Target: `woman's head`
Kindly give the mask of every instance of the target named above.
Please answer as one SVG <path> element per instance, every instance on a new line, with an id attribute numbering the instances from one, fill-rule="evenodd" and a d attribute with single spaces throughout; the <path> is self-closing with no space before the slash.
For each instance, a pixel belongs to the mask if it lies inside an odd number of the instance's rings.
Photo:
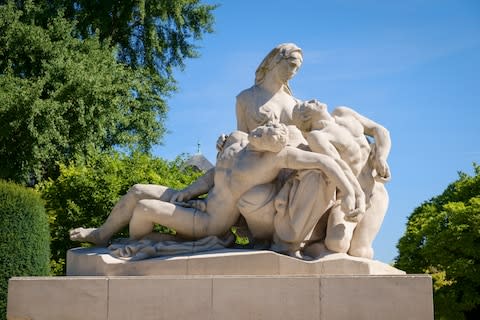
<path id="1" fill-rule="evenodd" d="M 286 73 L 281 75 L 282 81 L 286 86 L 287 92 L 291 94 L 290 90 L 288 87 L 288 80 L 293 77 L 303 61 L 303 54 L 301 49 L 293 43 L 285 43 L 279 45 L 270 51 L 260 64 L 255 73 L 255 84 L 257 85 L 262 83 L 268 73 L 278 66 L 285 64 L 283 72 Z"/>

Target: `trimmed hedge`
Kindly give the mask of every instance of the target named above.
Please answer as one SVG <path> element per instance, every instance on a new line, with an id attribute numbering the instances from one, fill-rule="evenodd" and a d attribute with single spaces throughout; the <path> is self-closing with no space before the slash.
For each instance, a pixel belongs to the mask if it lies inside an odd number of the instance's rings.
<path id="1" fill-rule="evenodd" d="M 0 180 L 0 319 L 5 319 L 8 289 L 8 278 L 15 276 L 40 276 L 49 275 L 49 260 L 50 256 L 49 247 L 50 236 L 49 235 L 48 218 L 42 201 L 38 194 L 33 190 L 11 183 Z"/>

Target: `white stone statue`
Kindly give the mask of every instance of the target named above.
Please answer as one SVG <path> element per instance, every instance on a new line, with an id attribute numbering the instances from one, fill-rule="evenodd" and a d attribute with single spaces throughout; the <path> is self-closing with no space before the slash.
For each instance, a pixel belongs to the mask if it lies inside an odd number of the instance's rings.
<path id="1" fill-rule="evenodd" d="M 294 44 L 286 43 L 275 47 L 261 62 L 255 73 L 255 82 L 253 86 L 241 92 L 237 97 L 236 109 L 237 123 L 237 129 L 249 133 L 258 126 L 270 121 L 283 123 L 288 125 L 292 124 L 292 112 L 295 105 L 301 101 L 293 97 L 288 82 L 296 73 L 302 64 L 303 58 L 301 49 Z M 283 172 L 277 180 L 278 189 L 273 209 L 275 216 L 274 223 L 275 229 L 273 250 L 280 252 L 291 252 L 296 251 L 308 241 L 311 230 L 328 208 L 316 204 L 317 199 L 325 197 L 324 186 L 326 182 L 321 172 L 310 170 L 298 172 L 287 177 L 287 173 Z M 259 213 L 273 210 L 268 206 L 262 206 L 262 202 L 255 199 L 247 199 L 248 206 L 243 205 L 242 212 L 254 237 L 259 238 L 255 231 L 256 220 L 254 220 Z M 302 142 L 294 142 L 294 147 Z M 330 199 L 335 201 L 335 194 Z M 251 191 L 249 198 L 253 198 Z M 294 222 L 289 224 L 289 220 Z"/>
<path id="2" fill-rule="evenodd" d="M 198 239 L 213 235 L 222 237 L 237 220 L 240 214 L 237 203 L 244 193 L 256 186 L 272 183 L 277 177 L 282 168 L 293 169 L 319 169 L 325 177 L 325 188 L 330 190 L 329 194 L 317 200 L 317 204 L 323 207 L 323 212 L 329 207 L 336 188 L 342 191 L 341 208 L 348 214 L 355 214 L 355 193 L 342 170 L 334 160 L 327 156 L 287 146 L 288 130 L 286 126 L 281 124 L 268 124 L 257 128 L 249 134 L 238 131 L 228 136 L 222 150 L 218 156 L 215 168 L 186 189 L 176 192 L 166 187 L 151 185 L 136 185 L 119 201 L 106 221 L 101 227 L 88 229 L 78 228 L 71 231 L 70 236 L 73 241 L 88 241 L 99 244 L 105 244 L 113 234 L 129 223 L 130 238 L 140 239 L 151 234 L 155 222 L 174 229 L 180 237 L 186 239 Z M 206 199 L 191 199 L 209 192 Z"/>
<path id="3" fill-rule="evenodd" d="M 390 148 L 390 138 L 387 130 L 374 122 L 345 107 L 335 109 L 333 117 L 325 109 L 323 113 L 319 111 L 315 121 L 299 121 L 301 117 L 308 118 L 311 113 L 305 108 L 296 108 L 296 119 L 293 119 L 295 106 L 302 102 L 294 98 L 287 82 L 296 74 L 303 60 L 301 48 L 289 43 L 279 45 L 267 55 L 257 69 L 254 86 L 240 93 L 237 97 L 236 113 L 238 129 L 247 132 L 267 121 L 276 121 L 287 124 L 294 124 L 303 129 L 310 150 L 326 154 L 334 158 L 344 171 L 356 193 L 358 201 L 366 201 L 362 204 L 357 202 L 357 206 L 362 213 L 367 206 L 367 213 L 356 221 L 347 221 L 343 212 L 337 206 L 328 211 L 328 222 L 325 227 L 320 223 L 310 237 L 302 240 L 307 252 L 315 257 L 321 255 L 323 247 L 318 245 L 324 238 L 326 248 L 335 252 L 347 252 L 352 255 L 369 258 L 373 258 L 372 242 L 378 231 L 388 206 L 388 196 L 383 184 L 391 177 L 386 161 Z M 320 191 L 322 176 L 311 174 L 306 177 L 302 173 L 295 178 L 285 182 L 284 189 L 276 197 L 288 195 L 288 200 L 285 204 L 289 215 L 310 210 L 310 215 L 319 216 L 315 211 L 314 196 L 307 197 L 302 190 L 312 190 L 311 185 L 316 185 L 315 190 Z M 338 124 L 333 128 L 321 130 L 322 123 L 334 119 Z M 285 215 L 284 209 L 277 209 L 275 222 Z M 371 147 L 365 135 L 372 137 L 375 142 Z M 314 132 L 305 133 L 312 130 L 311 125 L 315 123 Z M 292 195 L 291 189 L 300 191 Z M 301 115 L 303 110 L 309 113 Z M 366 198 L 362 199 L 362 190 Z M 315 105 L 320 103 L 311 102 Z"/>
<path id="4" fill-rule="evenodd" d="M 304 102 L 294 98 L 287 82 L 297 73 L 303 59 L 301 48 L 289 43 L 277 46 L 263 60 L 255 72 L 255 84 L 237 95 L 236 111 L 238 131 L 220 137 L 217 142 L 218 153 L 216 166 L 184 190 L 176 191 L 163 186 L 149 185 L 136 185 L 117 203 L 105 223 L 99 228 L 77 228 L 70 232 L 71 239 L 105 245 L 115 233 L 128 224 L 131 238 L 135 240 L 152 237 L 153 224 L 160 224 L 177 230 L 175 241 L 191 244 L 195 240 L 216 236 L 225 244 L 225 236 L 242 215 L 255 242 L 265 242 L 274 251 L 298 257 L 318 258 L 330 251 L 371 259 L 373 255 L 372 243 L 379 229 L 388 206 L 388 196 L 383 184 L 391 177 L 386 159 L 391 145 L 388 130 L 346 107 L 339 107 L 329 114 L 325 105 L 315 100 Z M 175 243 L 167 238 L 169 246 L 156 246 L 159 252 L 175 252 Z M 210 238 L 203 241 L 205 250 L 218 246 Z M 178 252 L 184 252 L 185 248 L 178 247 Z"/>
<path id="5" fill-rule="evenodd" d="M 360 187 L 365 194 L 366 204 L 357 204 L 362 210 L 366 207 L 365 213 L 353 221 L 349 221 L 339 207 L 333 207 L 330 211 L 325 241 L 325 245 L 330 251 L 348 253 L 354 256 L 369 258 L 373 257 L 372 243 L 379 230 L 388 206 L 388 195 L 383 184 L 390 179 L 390 172 L 386 161 L 391 145 L 388 131 L 377 123 L 360 115 L 348 107 L 338 107 L 329 115 L 326 105 L 313 100 L 295 105 L 293 112 L 293 120 L 295 124 L 303 133 L 312 151 L 331 156 L 341 166 L 354 188 Z M 376 143 L 370 143 L 365 136 L 371 136 Z"/>

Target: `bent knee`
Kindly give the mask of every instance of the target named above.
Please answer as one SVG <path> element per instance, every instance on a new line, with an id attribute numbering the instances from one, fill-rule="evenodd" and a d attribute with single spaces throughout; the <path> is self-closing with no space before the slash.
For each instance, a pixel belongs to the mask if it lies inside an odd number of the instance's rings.
<path id="1" fill-rule="evenodd" d="M 362 246 L 364 247 L 353 247 L 349 250 L 348 254 L 352 256 L 365 258 L 369 259 L 372 259 L 374 255 L 374 251 L 372 247 L 366 246 Z"/>
<path id="2" fill-rule="evenodd" d="M 334 239 L 327 237 L 325 240 L 325 245 L 329 250 L 340 253 L 347 253 L 350 247 L 350 242 L 346 239 Z"/>
<path id="3" fill-rule="evenodd" d="M 128 191 L 129 195 L 130 194 L 140 195 L 145 193 L 147 188 L 150 185 L 146 184 L 134 184 L 133 187 L 132 185 Z"/>

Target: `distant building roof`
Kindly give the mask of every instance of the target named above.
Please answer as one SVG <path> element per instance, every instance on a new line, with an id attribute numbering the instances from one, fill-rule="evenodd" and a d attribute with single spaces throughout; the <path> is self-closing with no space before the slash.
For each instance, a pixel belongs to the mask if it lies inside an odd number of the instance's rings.
<path id="1" fill-rule="evenodd" d="M 202 154 L 198 153 L 189 158 L 186 162 L 186 165 L 192 167 L 196 170 L 201 171 L 207 171 L 215 166 L 206 158 L 202 155 Z"/>

